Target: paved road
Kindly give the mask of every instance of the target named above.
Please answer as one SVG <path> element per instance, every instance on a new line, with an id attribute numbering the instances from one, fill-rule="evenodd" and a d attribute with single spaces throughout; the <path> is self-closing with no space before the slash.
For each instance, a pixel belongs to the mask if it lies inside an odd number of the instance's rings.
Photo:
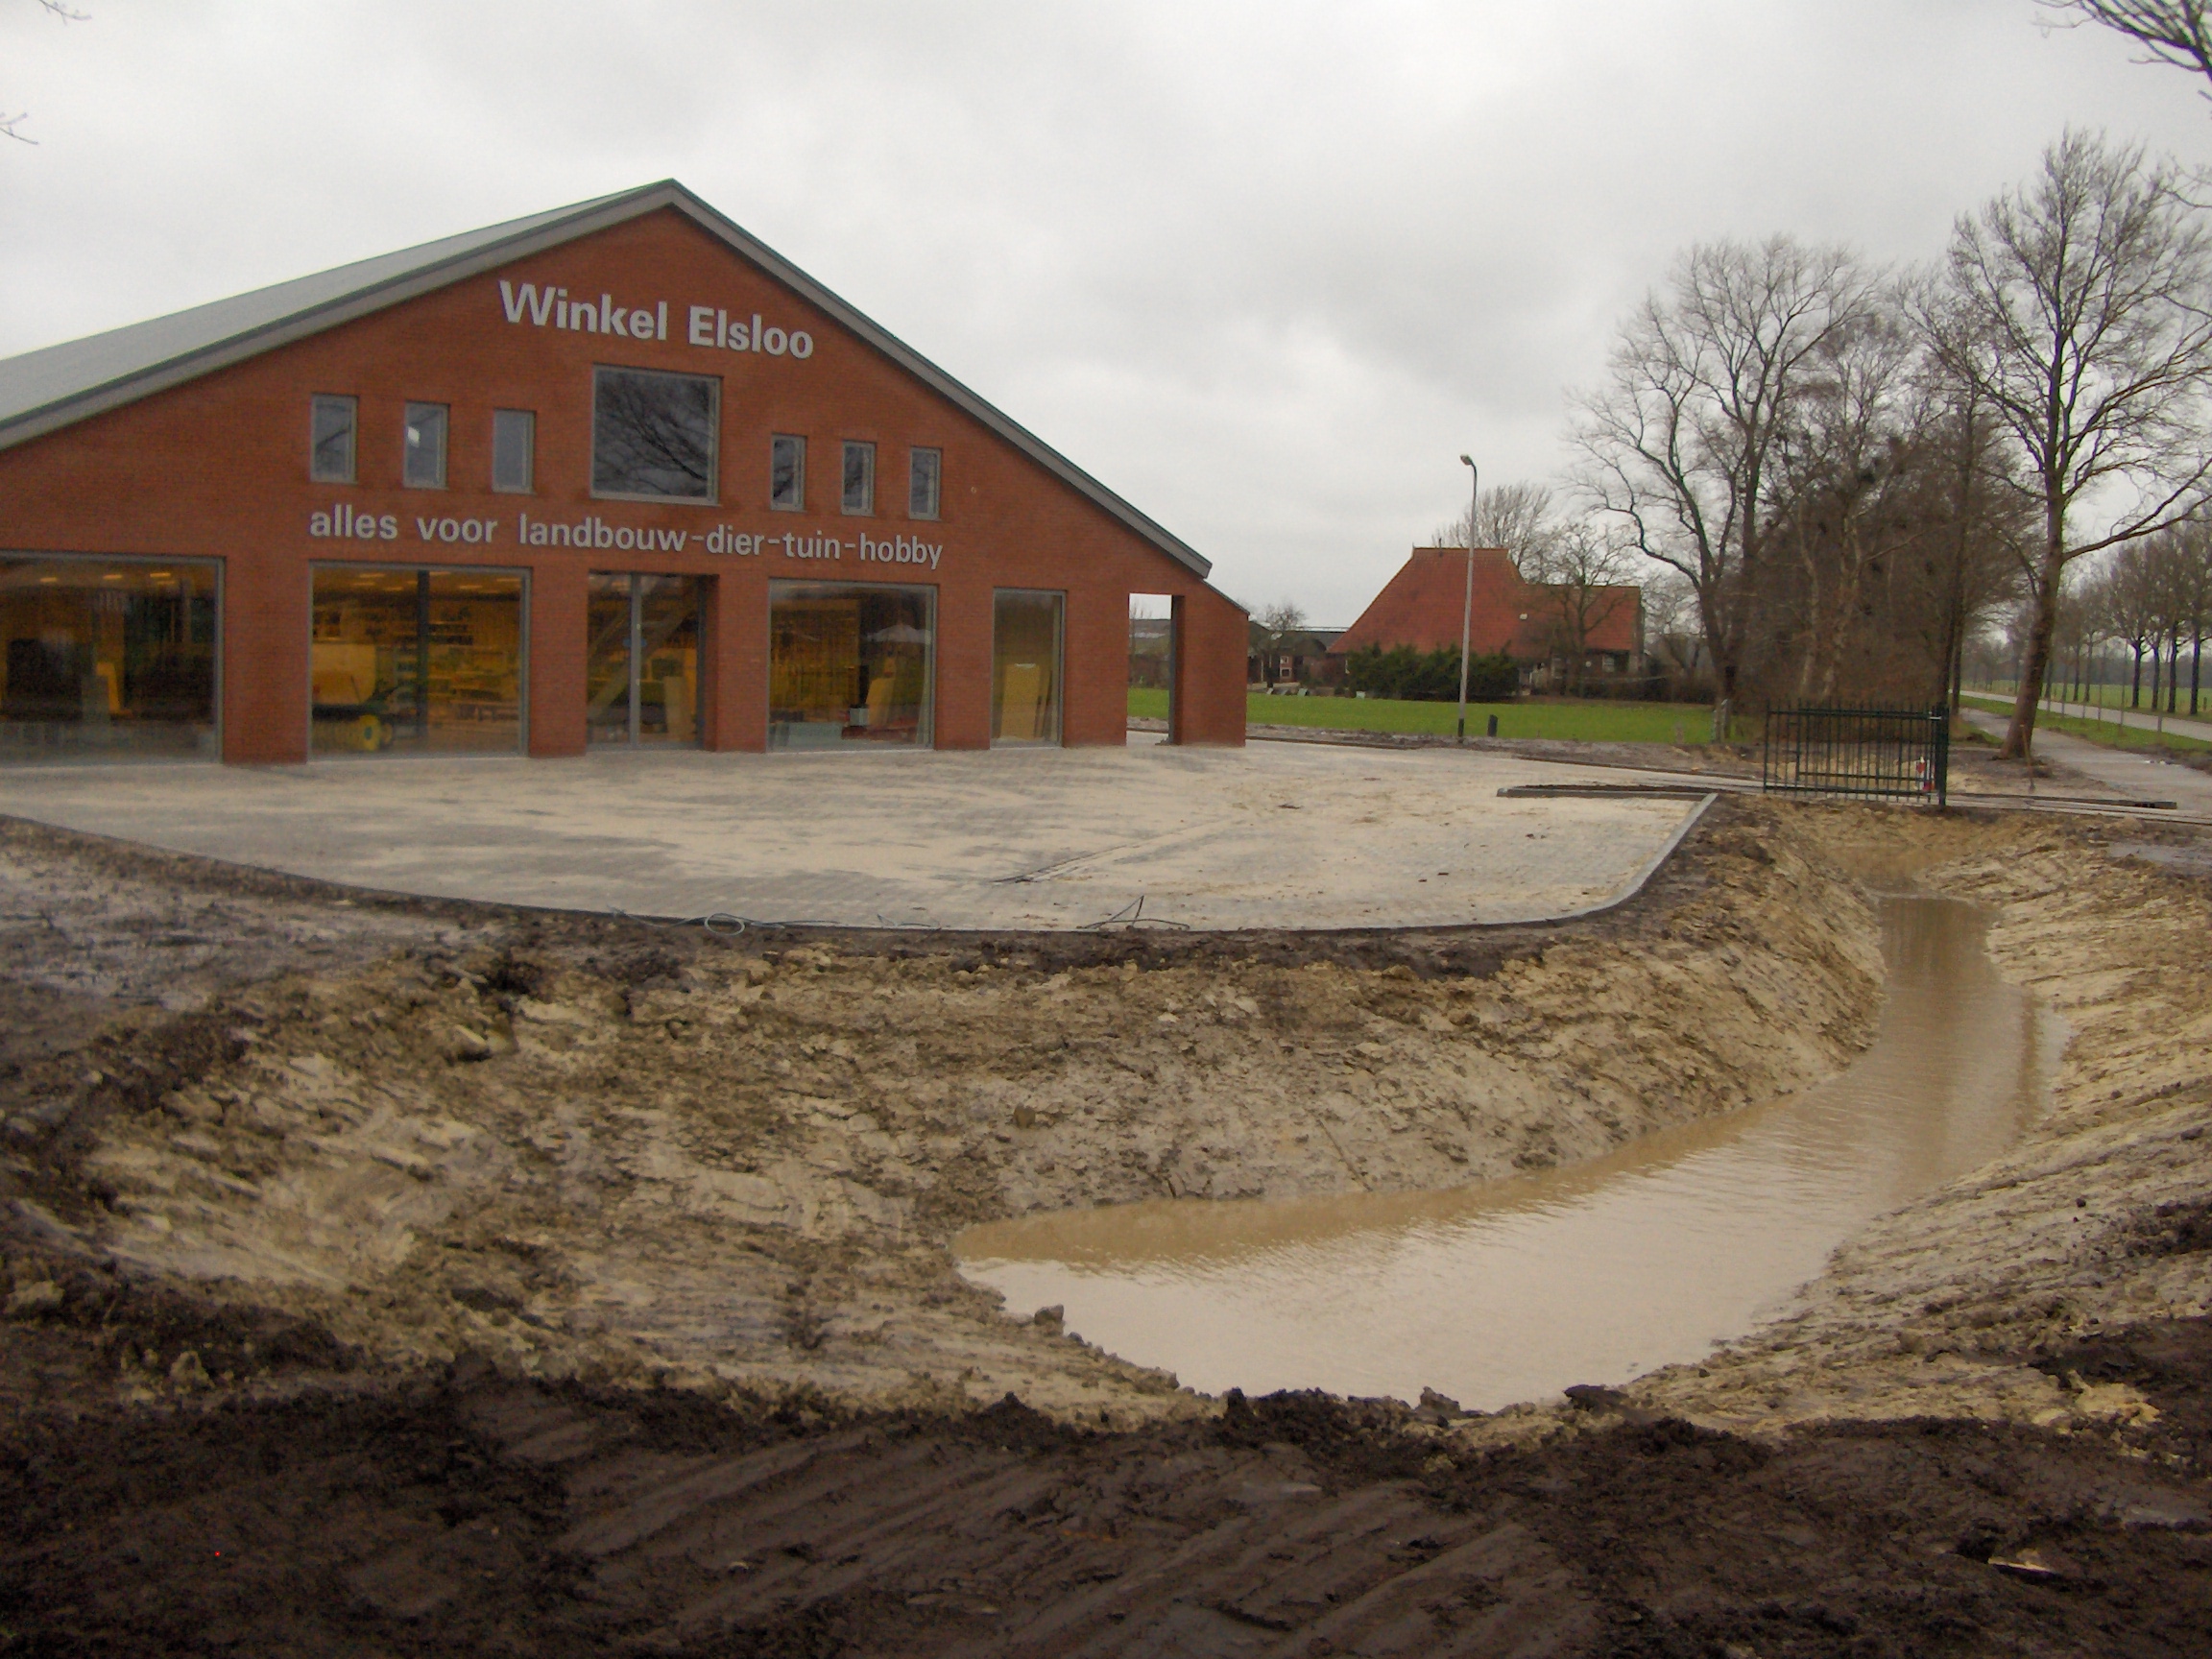
<path id="1" fill-rule="evenodd" d="M 1686 821 L 1695 803 L 1678 800 L 1499 799 L 1500 787 L 1528 781 L 1622 781 L 1627 774 L 1438 749 L 1405 752 L 1258 742 L 1238 751 L 1166 748 L 855 756 L 600 753 L 566 760 L 333 760 L 282 769 L 179 765 L 12 770 L 1 810 L 33 820 L 380 890 L 566 908 L 685 917 L 717 910 L 759 920 L 911 926 L 1074 928 L 1129 912 L 1200 927 L 1367 927 L 1539 920 L 1589 908 L 1625 893 Z"/>
<path id="2" fill-rule="evenodd" d="M 2138 800 L 2172 800 L 2179 810 L 2197 818 L 2212 815 L 2212 774 L 2077 737 L 2053 730 L 2039 728 L 2034 736 L 2034 752 L 2040 758 L 2071 768 L 2107 785 L 2116 796 Z M 1976 729 L 2001 739 L 2007 728 L 2006 718 L 1968 709 L 1963 717 Z"/>

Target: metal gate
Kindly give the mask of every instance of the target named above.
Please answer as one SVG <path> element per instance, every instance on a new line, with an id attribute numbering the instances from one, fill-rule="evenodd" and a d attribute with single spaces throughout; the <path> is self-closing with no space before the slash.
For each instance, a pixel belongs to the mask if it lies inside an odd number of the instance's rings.
<path id="1" fill-rule="evenodd" d="M 1947 805 L 1949 718 L 1941 705 L 1923 710 L 1861 708 L 1770 708 L 1766 714 L 1761 783 L 1766 791 L 1930 801 L 1938 805 Z"/>

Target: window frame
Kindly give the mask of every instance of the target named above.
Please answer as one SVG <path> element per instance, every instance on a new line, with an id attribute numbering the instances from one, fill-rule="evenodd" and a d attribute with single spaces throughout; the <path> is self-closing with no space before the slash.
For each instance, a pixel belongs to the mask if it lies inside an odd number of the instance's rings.
<path id="1" fill-rule="evenodd" d="M 802 513 L 805 511 L 806 488 L 806 461 L 807 442 L 804 435 L 772 432 L 768 497 L 768 508 L 773 511 Z M 789 500 L 780 498 L 777 486 L 778 447 L 784 445 L 792 445 L 795 458 L 793 494 Z"/>
<path id="2" fill-rule="evenodd" d="M 600 363 L 592 365 L 589 414 L 590 448 L 588 476 L 591 499 L 631 501 L 664 506 L 720 507 L 720 452 L 722 438 L 720 421 L 723 382 L 718 375 L 612 363 Z M 598 483 L 597 452 L 599 432 L 598 397 L 602 375 L 615 373 L 698 381 L 708 384 L 711 391 L 710 428 L 706 448 L 709 466 L 708 488 L 702 495 L 683 495 L 600 490 Z"/>
<path id="3" fill-rule="evenodd" d="M 536 410 L 493 408 L 493 413 L 491 488 L 495 493 L 537 494 L 535 465 Z M 523 449 L 524 480 L 519 484 L 503 484 L 499 477 L 500 451 L 499 433 L 503 417 L 518 419 L 527 423 L 527 435 Z"/>
<path id="4" fill-rule="evenodd" d="M 841 514 L 850 517 L 874 517 L 876 512 L 876 465 L 878 446 L 874 442 L 847 439 L 841 441 L 839 501 Z M 852 478 L 853 464 L 856 456 L 863 460 L 862 498 L 859 505 L 855 505 Z"/>
<path id="5" fill-rule="evenodd" d="M 420 400 L 409 400 L 404 404 L 401 430 L 401 483 L 403 488 L 443 490 L 447 489 L 451 429 L 451 405 Z M 436 479 L 428 482 L 408 476 L 414 448 L 409 437 L 418 425 L 417 411 L 435 411 L 437 415 Z"/>
<path id="6" fill-rule="evenodd" d="M 941 520 L 943 500 L 943 449 L 936 446 L 909 446 L 909 487 L 906 517 L 912 520 L 933 522 Z M 916 505 L 916 489 L 921 477 L 920 461 L 926 456 L 932 462 L 928 511 L 920 511 Z"/>
<path id="7" fill-rule="evenodd" d="M 359 432 L 359 397 L 350 395 L 314 394 L 310 396 L 309 481 L 318 484 L 353 484 L 358 482 Z M 343 407 L 348 417 L 347 433 L 346 468 L 343 475 L 318 470 L 320 444 L 316 432 L 319 418 L 325 406 L 333 409 Z"/>

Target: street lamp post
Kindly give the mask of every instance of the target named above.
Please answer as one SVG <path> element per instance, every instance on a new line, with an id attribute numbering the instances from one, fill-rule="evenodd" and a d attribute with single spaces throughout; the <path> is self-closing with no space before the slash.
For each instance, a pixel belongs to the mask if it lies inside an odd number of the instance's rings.
<path id="1" fill-rule="evenodd" d="M 1471 503 L 1468 527 L 1467 565 L 1463 608 L 1461 652 L 1458 696 L 1457 743 L 1463 746 L 1465 737 L 1473 581 L 1477 513 L 1479 498 L 1479 470 L 1470 456 L 1463 454 L 1459 459 L 1471 469 Z"/>

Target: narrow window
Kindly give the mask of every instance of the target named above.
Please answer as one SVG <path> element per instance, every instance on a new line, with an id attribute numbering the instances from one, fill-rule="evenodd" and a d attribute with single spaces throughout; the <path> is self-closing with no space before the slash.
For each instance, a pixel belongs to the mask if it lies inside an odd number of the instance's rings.
<path id="1" fill-rule="evenodd" d="M 446 443 L 448 412 L 446 405 L 410 402 L 405 407 L 405 429 L 402 478 L 404 486 L 442 489 L 446 485 Z"/>
<path id="2" fill-rule="evenodd" d="M 771 475 L 769 506 L 775 510 L 803 511 L 805 502 L 805 439 L 798 436 L 776 435 L 772 440 Z"/>
<path id="3" fill-rule="evenodd" d="M 526 493 L 534 490 L 534 463 L 535 413 L 518 410 L 493 410 L 492 484 L 494 491 Z"/>
<path id="4" fill-rule="evenodd" d="M 910 452 L 909 504 L 908 517 L 915 519 L 936 520 L 940 515 L 942 454 L 938 448 L 914 448 Z"/>
<path id="5" fill-rule="evenodd" d="M 640 370 L 601 368 L 595 371 L 592 491 L 595 495 L 709 501 L 715 498 L 719 381 L 711 377 Z"/>
<path id="6" fill-rule="evenodd" d="M 349 483 L 355 481 L 357 400 L 352 397 L 317 396 L 312 398 L 310 476 L 313 481 Z"/>
<path id="7" fill-rule="evenodd" d="M 876 445 L 871 443 L 848 441 L 843 444 L 841 505 L 843 513 L 850 515 L 867 515 L 874 513 L 874 483 Z"/>

